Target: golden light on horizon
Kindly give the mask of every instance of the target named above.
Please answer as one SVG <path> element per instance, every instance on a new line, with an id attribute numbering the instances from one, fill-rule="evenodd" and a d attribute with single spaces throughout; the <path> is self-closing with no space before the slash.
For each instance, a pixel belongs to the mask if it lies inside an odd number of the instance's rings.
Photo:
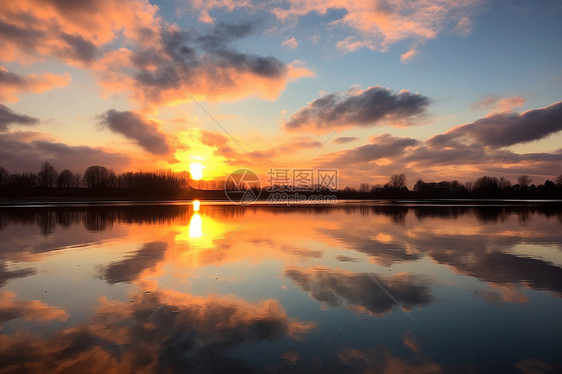
<path id="1" fill-rule="evenodd" d="M 231 172 L 233 167 L 229 161 L 217 152 L 217 145 L 209 145 L 204 142 L 202 138 L 202 129 L 193 128 L 186 131 L 182 131 L 177 134 L 179 143 L 186 147 L 180 147 L 174 154 L 175 159 L 179 161 L 169 165 L 174 172 L 191 171 L 191 165 L 200 163 L 204 171 L 204 179 L 208 180 L 223 179 Z M 200 167 L 193 165 L 196 169 Z"/>

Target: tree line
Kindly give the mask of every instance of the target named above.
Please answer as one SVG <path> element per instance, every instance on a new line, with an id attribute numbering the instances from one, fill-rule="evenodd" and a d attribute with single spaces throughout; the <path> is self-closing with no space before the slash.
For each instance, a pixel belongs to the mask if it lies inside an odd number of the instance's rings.
<path id="1" fill-rule="evenodd" d="M 28 172 L 24 173 L 10 173 L 4 168 L 0 166 L 0 186 L 1 190 L 13 191 L 19 189 L 26 189 L 39 188 L 44 190 L 53 189 L 77 189 L 82 188 L 95 190 L 112 189 L 120 189 L 150 191 L 176 191 L 188 189 L 190 185 L 190 177 L 188 172 L 175 173 L 171 171 L 145 172 L 132 172 L 116 173 L 112 170 L 100 165 L 94 165 L 87 168 L 83 174 L 75 173 L 68 169 L 64 169 L 59 173 L 49 162 L 45 162 L 37 173 Z"/>
<path id="2" fill-rule="evenodd" d="M 407 178 L 405 174 L 392 174 L 387 184 L 371 186 L 367 183 L 361 183 L 358 189 L 350 187 L 345 187 L 342 192 L 350 194 L 381 196 L 388 195 L 400 195 L 419 198 L 516 198 L 549 197 L 562 198 L 562 175 L 557 176 L 554 181 L 548 179 L 542 184 L 534 184 L 532 178 L 527 175 L 522 175 L 517 178 L 517 183 L 513 183 L 505 177 L 496 177 L 484 176 L 472 181 L 462 183 L 458 181 L 425 182 L 418 178 L 411 191 L 407 187 Z"/>

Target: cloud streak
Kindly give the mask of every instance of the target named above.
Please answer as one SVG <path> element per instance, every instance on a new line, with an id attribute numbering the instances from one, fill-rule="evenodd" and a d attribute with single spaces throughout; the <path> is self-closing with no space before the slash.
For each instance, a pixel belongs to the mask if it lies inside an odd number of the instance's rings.
<path id="1" fill-rule="evenodd" d="M 472 123 L 457 127 L 447 133 L 435 136 L 428 141 L 431 145 L 438 145 L 442 146 L 466 139 L 472 142 L 476 142 L 493 148 L 497 148 L 539 140 L 562 130 L 562 102 L 558 102 L 546 107 L 527 111 L 520 114 L 512 113 L 505 113 L 495 114 L 478 120 Z"/>
<path id="2" fill-rule="evenodd" d="M 165 134 L 159 131 L 157 123 L 143 118 L 139 114 L 129 111 L 118 112 L 112 109 L 105 113 L 100 117 L 102 125 L 104 125 L 113 132 L 121 134 L 130 139 L 148 152 L 158 155 L 164 155 L 169 153 L 170 149 Z"/>
<path id="3" fill-rule="evenodd" d="M 352 125 L 360 127 L 370 127 L 384 124 L 397 125 L 413 125 L 412 121 L 424 114 L 431 101 L 428 97 L 403 90 L 398 93 L 394 93 L 388 89 L 380 86 L 372 86 L 365 90 L 355 90 L 351 89 L 344 93 L 330 93 L 322 96 L 309 103 L 306 107 L 302 108 L 292 115 L 290 119 L 284 125 L 286 130 L 309 129 L 324 132 L 345 125 Z"/>
<path id="4" fill-rule="evenodd" d="M 0 67 L 0 100 L 10 102 L 18 102 L 18 95 L 22 93 L 40 93 L 59 87 L 67 86 L 71 79 L 70 74 L 66 73 L 62 75 L 58 75 L 50 73 L 37 74 L 33 74 L 26 76 L 11 72 L 1 66 Z"/>
<path id="5" fill-rule="evenodd" d="M 9 125 L 13 124 L 28 125 L 34 125 L 39 123 L 39 120 L 36 118 L 21 114 L 16 113 L 12 110 L 6 106 L 0 103 L 0 132 L 7 130 Z"/>

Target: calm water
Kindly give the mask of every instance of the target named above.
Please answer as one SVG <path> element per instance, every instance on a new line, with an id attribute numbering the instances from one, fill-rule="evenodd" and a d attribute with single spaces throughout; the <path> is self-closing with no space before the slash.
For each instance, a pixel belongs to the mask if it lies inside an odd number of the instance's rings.
<path id="1" fill-rule="evenodd" d="M 304 372 L 452 372 L 556 372 L 562 370 L 562 209 L 539 207 L 459 207 L 344 205 L 327 208 L 203 205 L 196 214 L 191 206 L 105 206 L 0 208 L 0 372 Z"/>

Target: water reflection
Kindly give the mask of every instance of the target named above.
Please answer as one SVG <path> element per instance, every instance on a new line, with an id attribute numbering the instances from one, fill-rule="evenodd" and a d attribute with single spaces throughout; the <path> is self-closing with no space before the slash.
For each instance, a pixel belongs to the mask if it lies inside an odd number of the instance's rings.
<path id="1" fill-rule="evenodd" d="M 235 206 L 192 204 L 161 206 L 108 206 L 0 208 L 0 372 L 101 371 L 136 372 L 394 372 L 524 371 L 538 368 L 556 371 L 561 363 L 556 347 L 562 345 L 562 210 L 551 206 L 437 207 L 406 205 L 345 205 L 330 207 Z"/>

